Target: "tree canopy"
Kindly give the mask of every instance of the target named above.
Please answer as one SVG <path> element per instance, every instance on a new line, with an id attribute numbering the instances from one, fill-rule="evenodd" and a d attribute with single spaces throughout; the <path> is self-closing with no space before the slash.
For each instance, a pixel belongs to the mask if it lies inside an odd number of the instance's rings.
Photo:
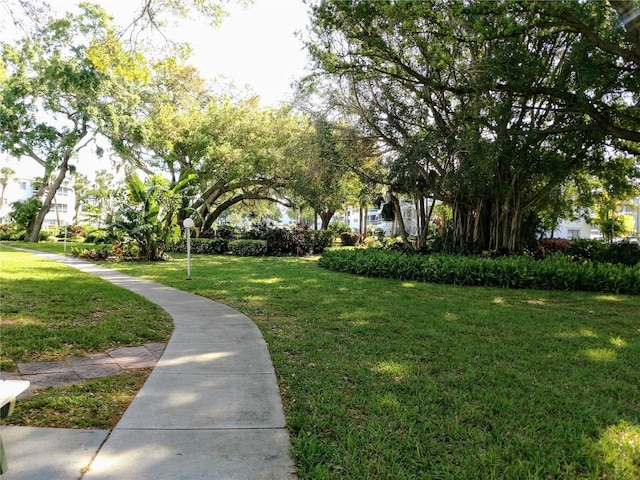
<path id="1" fill-rule="evenodd" d="M 88 146 L 97 134 L 117 132 L 130 115 L 137 102 L 136 87 L 145 82 L 148 76 L 144 59 L 138 54 L 127 52 L 117 39 L 111 19 L 104 10 L 94 5 L 85 5 L 80 15 L 69 14 L 42 26 L 38 31 L 14 44 L 1 43 L 2 61 L 0 72 L 0 148 L 17 158 L 28 157 L 43 167 L 43 184 L 38 193 L 42 206 L 28 233 L 29 240 L 36 241 L 45 216 L 57 191 L 70 169 L 74 169 L 73 160 L 79 151 Z"/>
<path id="2" fill-rule="evenodd" d="M 395 192 L 436 199 L 453 207 L 453 223 L 449 238 L 456 249 L 516 249 L 524 243 L 528 225 L 539 210 L 556 201 L 562 185 L 584 172 L 596 175 L 607 169 L 608 149 L 637 152 L 639 127 L 637 57 L 637 20 L 621 21 L 620 12 L 639 7 L 637 2 L 603 2 L 441 1 L 358 1 L 324 0 L 313 8 L 314 27 L 308 46 L 320 73 L 331 77 L 348 98 L 351 111 L 356 111 L 370 130 L 393 150 L 388 162 L 389 180 Z"/>

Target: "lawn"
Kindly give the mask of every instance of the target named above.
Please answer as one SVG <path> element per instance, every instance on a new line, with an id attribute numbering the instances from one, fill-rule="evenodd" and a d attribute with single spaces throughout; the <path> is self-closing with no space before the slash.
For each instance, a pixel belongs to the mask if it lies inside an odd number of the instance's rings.
<path id="1" fill-rule="evenodd" d="M 640 297 L 437 285 L 358 277 L 319 269 L 316 258 L 243 258 L 228 256 L 193 256 L 191 281 L 185 280 L 186 261 L 183 255 L 174 255 L 176 261 L 163 263 L 117 263 L 110 267 L 221 301 L 245 313 L 257 323 L 267 341 L 278 376 L 300 478 L 317 479 L 547 479 L 640 479 Z"/>
<path id="2" fill-rule="evenodd" d="M 167 341 L 173 328 L 172 320 L 162 309 L 134 294 L 95 277 L 59 263 L 36 257 L 31 254 L 7 249 L 0 246 L 0 312 L 2 316 L 1 327 L 0 371 L 15 372 L 17 363 L 24 362 L 60 360 L 68 356 L 100 352 L 115 346 L 138 346 L 146 343 Z M 41 391 L 20 405 L 10 419 L 13 424 L 76 428 L 112 428 L 118 420 L 149 374 L 147 369 L 135 373 L 93 380 L 78 386 L 65 386 Z M 39 248 L 55 245 L 42 243 Z"/>

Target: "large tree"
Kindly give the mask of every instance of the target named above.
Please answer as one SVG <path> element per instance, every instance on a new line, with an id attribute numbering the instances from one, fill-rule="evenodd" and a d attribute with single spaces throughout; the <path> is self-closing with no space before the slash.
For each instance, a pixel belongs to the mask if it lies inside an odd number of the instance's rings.
<path id="1" fill-rule="evenodd" d="M 100 132 L 109 135 L 118 132 L 131 116 L 136 104 L 136 86 L 146 78 L 146 68 L 140 55 L 127 53 L 118 41 L 110 17 L 98 6 L 84 5 L 82 15 L 69 14 L 42 26 L 37 32 L 13 45 L 2 42 L 2 63 L 0 67 L 0 149 L 16 157 L 27 157 L 43 167 L 43 179 L 53 178 L 36 194 L 43 202 L 26 240 L 36 241 L 43 222 L 56 193 L 72 166 L 79 151 L 87 146 Z"/>
<path id="2" fill-rule="evenodd" d="M 308 125 L 305 120 L 287 108 L 277 109 L 261 108 L 257 98 L 244 98 L 214 93 L 199 76 L 196 70 L 174 59 L 157 63 L 150 85 L 143 90 L 144 109 L 135 125 L 122 133 L 116 147 L 121 155 L 136 162 L 140 168 L 166 171 L 174 184 L 194 173 L 197 178 L 185 189 L 180 219 L 188 215 L 194 216 L 198 226 L 207 229 L 228 209 L 240 203 L 263 200 L 282 201 L 287 198 L 285 190 L 300 161 L 296 143 Z"/>
<path id="3" fill-rule="evenodd" d="M 304 161 L 298 173 L 289 183 L 289 187 L 301 206 L 309 206 L 321 220 L 320 229 L 326 229 L 335 212 L 343 209 L 346 205 L 359 203 L 359 193 L 365 190 L 363 179 L 352 167 L 356 165 L 361 166 L 376 157 L 377 151 L 351 126 L 333 121 L 317 114 L 299 144 L 300 156 Z"/>
<path id="4" fill-rule="evenodd" d="M 527 223 L 540 207 L 550 204 L 565 182 L 578 173 L 606 168 L 605 145 L 633 149 L 638 126 L 636 96 L 638 89 L 637 65 L 631 53 L 635 47 L 629 40 L 630 30 L 616 29 L 618 13 L 600 2 L 532 2 L 348 1 L 326 0 L 314 8 L 315 31 L 309 47 L 321 70 L 333 76 L 350 98 L 350 103 L 373 132 L 394 150 L 389 173 L 394 192 L 439 200 L 453 207 L 452 241 L 457 248 L 493 248 L 513 250 L 521 246 Z M 586 30 L 560 22 L 570 11 L 610 43 L 594 40 Z M 614 43 L 621 46 L 622 52 L 609 48 Z"/>
<path id="5" fill-rule="evenodd" d="M 124 34 L 129 33 L 132 39 L 141 31 L 157 31 L 164 35 L 165 28 L 171 19 L 184 19 L 205 18 L 213 25 L 217 25 L 227 14 L 226 6 L 229 2 L 225 0 L 140 0 L 136 11 L 128 23 L 120 33 Z M 26 33 L 30 31 L 36 26 L 50 20 L 50 7 L 46 0 L 0 0 L 0 10 L 4 10 L 5 14 L 0 21 L 0 30 L 7 27 L 3 21 L 8 19 L 18 28 Z M 236 0 L 242 4 L 249 4 L 253 0 Z"/>

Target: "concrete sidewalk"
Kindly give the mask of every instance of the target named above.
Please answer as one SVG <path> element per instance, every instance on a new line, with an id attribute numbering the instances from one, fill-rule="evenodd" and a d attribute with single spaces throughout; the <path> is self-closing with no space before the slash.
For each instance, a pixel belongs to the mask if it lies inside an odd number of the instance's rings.
<path id="1" fill-rule="evenodd" d="M 4 480 L 29 479 L 33 480 L 56 479 L 117 480 L 128 478 L 137 480 L 180 479 L 295 479 L 294 468 L 289 452 L 289 439 L 274 370 L 262 335 L 250 319 L 229 307 L 196 295 L 134 277 L 71 257 L 37 253 L 50 259 L 62 262 L 128 289 L 161 306 L 174 318 L 175 330 L 163 354 L 147 381 L 112 432 L 96 431 L 69 431 L 69 441 L 63 440 L 67 431 L 23 427 L 3 427 L 2 433 L 9 464 Z M 62 473 L 54 468 L 53 463 L 67 464 L 68 468 Z M 44 435 L 57 435 L 61 438 L 47 440 Z M 89 469 L 83 477 L 80 468 Z"/>

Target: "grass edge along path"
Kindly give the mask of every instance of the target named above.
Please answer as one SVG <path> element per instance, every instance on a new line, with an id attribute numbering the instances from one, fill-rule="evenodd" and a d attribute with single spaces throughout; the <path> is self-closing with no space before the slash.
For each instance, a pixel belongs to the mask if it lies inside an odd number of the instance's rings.
<path id="1" fill-rule="evenodd" d="M 0 246 L 0 310 L 2 314 L 0 358 L 2 371 L 15 372 L 17 362 L 50 361 L 61 360 L 70 355 L 78 356 L 104 351 L 111 347 L 143 345 L 150 342 L 167 341 L 173 327 L 170 316 L 159 307 L 132 293 L 98 278 L 57 262 Z M 67 428 L 113 428 L 150 373 L 151 369 L 142 369 L 136 372 L 85 381 L 77 385 L 62 386 L 41 390 L 27 400 L 19 402 L 15 412 L 6 422 L 10 424 Z"/>
<path id="2" fill-rule="evenodd" d="M 315 258 L 242 258 L 226 256 L 193 256 L 192 281 L 185 281 L 186 263 L 184 255 L 174 255 L 176 261 L 163 263 L 125 263 L 108 265 L 128 273 L 208 297 L 242 311 L 258 324 L 267 341 L 279 381 L 300 479 L 362 479 L 366 478 L 475 479 L 512 478 L 521 479 L 640 479 L 640 320 L 640 297 L 618 295 L 450 286 L 361 277 L 319 269 Z"/>

